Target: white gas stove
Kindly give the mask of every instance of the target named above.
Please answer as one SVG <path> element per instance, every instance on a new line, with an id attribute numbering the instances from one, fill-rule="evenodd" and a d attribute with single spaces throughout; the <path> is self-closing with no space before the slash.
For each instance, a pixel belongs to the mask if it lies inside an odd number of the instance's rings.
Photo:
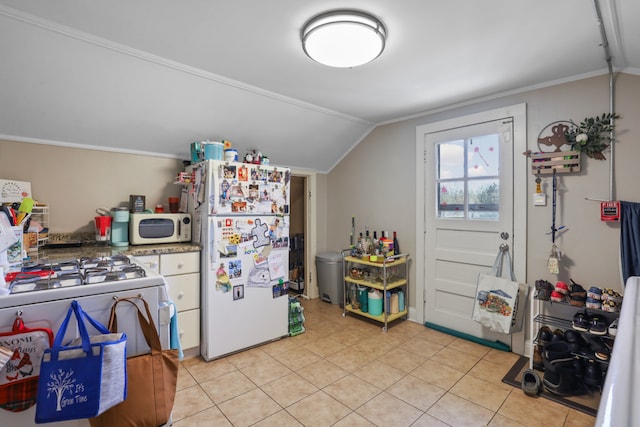
<path id="1" fill-rule="evenodd" d="M 72 300 L 77 300 L 86 312 L 99 322 L 107 326 L 111 307 L 116 298 L 140 296 L 147 301 L 154 316 L 153 320 L 158 330 L 163 349 L 169 348 L 169 326 L 171 314 L 165 279 L 130 256 L 116 255 L 109 257 L 87 258 L 47 261 L 24 265 L 21 272 L 9 275 L 7 281 L 10 294 L 0 296 L 0 331 L 10 331 L 17 314 L 22 317 L 26 326 L 33 328 L 43 327 L 51 329 L 56 334 Z M 127 304 L 119 304 L 118 309 L 118 331 L 127 333 L 127 356 L 148 353 L 149 349 L 139 327 L 135 309 Z M 34 426 L 35 406 L 25 411 L 17 413 L 0 410 L 2 419 L 9 425 Z M 55 424 L 67 427 L 90 426 L 87 419 Z M 78 337 L 76 328 L 69 327 L 64 342 L 69 341 Z"/>

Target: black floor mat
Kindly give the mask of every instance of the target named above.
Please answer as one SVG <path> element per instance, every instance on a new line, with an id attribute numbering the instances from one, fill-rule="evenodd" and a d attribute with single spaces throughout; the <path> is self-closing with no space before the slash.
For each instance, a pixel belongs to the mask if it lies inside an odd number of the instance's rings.
<path id="1" fill-rule="evenodd" d="M 594 391 L 584 396 L 572 396 L 564 397 L 555 395 L 547 391 L 543 387 L 540 396 L 587 414 L 592 416 L 596 416 L 601 396 L 601 392 Z M 502 380 L 503 383 L 519 388 L 521 388 L 522 373 L 529 368 L 529 359 L 525 357 L 521 356 L 507 373 Z M 542 381 L 544 374 L 543 372 L 536 371 Z"/>

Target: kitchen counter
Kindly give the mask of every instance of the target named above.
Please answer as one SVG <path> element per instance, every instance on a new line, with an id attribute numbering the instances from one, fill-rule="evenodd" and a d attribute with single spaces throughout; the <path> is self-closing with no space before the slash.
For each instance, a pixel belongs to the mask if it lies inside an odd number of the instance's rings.
<path id="1" fill-rule="evenodd" d="M 80 247 L 57 248 L 49 248 L 39 249 L 37 254 L 32 254 L 29 261 L 46 260 L 56 260 L 85 257 L 98 257 L 111 256 L 117 254 L 131 255 L 135 257 L 147 255 L 192 252 L 198 252 L 202 249 L 199 245 L 188 243 L 154 244 L 156 245 L 133 245 L 121 247 L 117 247 L 105 245 L 99 245 L 92 243 L 83 243 Z"/>

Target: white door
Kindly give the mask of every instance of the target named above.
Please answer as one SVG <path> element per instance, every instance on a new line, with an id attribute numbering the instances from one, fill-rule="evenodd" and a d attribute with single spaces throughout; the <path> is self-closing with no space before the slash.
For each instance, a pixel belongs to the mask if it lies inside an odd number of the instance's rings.
<path id="1" fill-rule="evenodd" d="M 507 244 L 518 265 L 516 276 L 524 281 L 525 214 L 521 215 L 519 226 L 515 226 L 516 204 L 523 192 L 526 200 L 526 183 L 523 178 L 522 185 L 514 188 L 514 163 L 526 165 L 526 158 L 521 154 L 527 144 L 517 147 L 514 129 L 515 120 L 524 121 L 524 111 L 514 120 L 514 111 L 500 110 L 460 118 L 417 128 L 418 150 L 422 149 L 423 164 L 418 170 L 418 180 L 423 180 L 422 195 L 417 198 L 422 210 L 419 215 L 424 238 L 416 243 L 423 248 L 424 270 L 417 274 L 417 295 L 424 295 L 422 311 L 424 322 L 485 339 L 512 345 L 510 336 L 494 333 L 471 319 L 478 273 L 490 271 L 501 244 Z M 518 250 L 514 253 L 514 235 L 518 235 Z M 517 156 L 524 158 L 524 162 L 516 162 Z M 523 213 L 527 206 L 522 206 Z"/>

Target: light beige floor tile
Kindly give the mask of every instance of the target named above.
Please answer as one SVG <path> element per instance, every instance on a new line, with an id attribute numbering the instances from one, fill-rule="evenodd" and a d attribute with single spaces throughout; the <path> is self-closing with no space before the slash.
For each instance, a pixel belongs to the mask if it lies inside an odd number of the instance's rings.
<path id="1" fill-rule="evenodd" d="M 240 368 L 240 371 L 246 375 L 249 379 L 259 386 L 261 386 L 284 376 L 292 372 L 289 368 L 284 365 L 279 361 L 271 357 L 259 361 L 254 364 Z"/>
<path id="2" fill-rule="evenodd" d="M 511 391 L 472 376 L 473 375 L 466 375 L 457 382 L 449 391 L 458 396 L 471 401 L 495 412 L 499 409 Z"/>
<path id="3" fill-rule="evenodd" d="M 374 424 L 382 426 L 408 426 L 415 422 L 419 417 L 423 415 L 422 411 L 387 393 L 383 392 L 372 399 L 360 407 L 356 412 Z"/>
<path id="4" fill-rule="evenodd" d="M 464 373 L 435 361 L 430 359 L 409 373 L 427 382 L 437 386 L 443 389 L 448 390 L 458 381 L 464 376 Z"/>
<path id="5" fill-rule="evenodd" d="M 225 359 L 220 359 L 208 362 L 206 362 L 199 357 L 182 361 L 183 365 L 198 383 L 204 382 L 226 374 L 235 371 L 236 367 L 230 363 Z"/>
<path id="6" fill-rule="evenodd" d="M 317 387 L 321 389 L 347 375 L 349 375 L 347 371 L 324 359 L 321 359 L 314 363 L 297 370 L 297 373 Z"/>
<path id="7" fill-rule="evenodd" d="M 449 425 L 437 419 L 426 413 L 425 413 L 414 423 L 410 427 L 449 427 Z"/>
<path id="8" fill-rule="evenodd" d="M 570 408 L 564 426 L 565 427 L 590 427 L 595 426 L 596 418 L 592 416 Z"/>
<path id="9" fill-rule="evenodd" d="M 174 421 L 178 421 L 188 416 L 200 412 L 215 405 L 199 385 L 196 385 L 176 392 L 172 414 L 172 418 Z"/>
<path id="10" fill-rule="evenodd" d="M 503 416 L 499 414 L 496 414 L 493 418 L 489 424 L 489 427 L 526 427 L 526 425 L 522 424 Z"/>
<path id="11" fill-rule="evenodd" d="M 232 425 L 217 407 L 212 407 L 210 408 L 187 417 L 179 421 L 173 423 L 171 427 L 209 427 L 213 426 L 220 427 L 231 427 Z"/>
<path id="12" fill-rule="evenodd" d="M 483 356 L 483 359 L 495 364 L 512 367 L 520 357 L 518 354 L 512 352 L 508 352 L 492 348 L 488 353 Z"/>
<path id="13" fill-rule="evenodd" d="M 427 411 L 428 414 L 444 422 L 453 426 L 486 426 L 493 417 L 494 412 L 457 396 L 451 393 L 447 393 Z"/>
<path id="14" fill-rule="evenodd" d="M 356 409 L 381 392 L 381 389 L 373 385 L 354 375 L 348 375 L 322 389 L 328 394 L 348 407 L 354 410 Z"/>
<path id="15" fill-rule="evenodd" d="M 457 338 L 449 344 L 448 347 L 449 348 L 457 350 L 466 354 L 480 358 L 484 357 L 491 349 L 491 348 L 477 343 L 459 338 Z"/>
<path id="16" fill-rule="evenodd" d="M 377 358 L 385 354 L 395 348 L 394 344 L 387 342 L 385 342 L 378 337 L 374 336 L 362 340 L 352 347 L 356 349 L 375 358 Z"/>
<path id="17" fill-rule="evenodd" d="M 309 343 L 322 337 L 317 332 L 309 328 L 306 321 L 305 326 L 306 331 L 304 333 L 288 338 L 294 341 L 298 345 L 304 345 Z"/>
<path id="18" fill-rule="evenodd" d="M 416 338 L 422 338 L 435 343 L 439 344 L 443 346 L 447 346 L 448 345 L 455 340 L 455 337 L 444 333 L 437 330 L 425 327 L 425 328 L 421 333 L 416 336 Z"/>
<path id="19" fill-rule="evenodd" d="M 266 359 L 270 357 L 266 352 L 259 347 L 255 347 L 226 357 L 226 359 L 234 366 L 239 369 L 240 368 L 245 367 Z"/>
<path id="20" fill-rule="evenodd" d="M 481 358 L 477 356 L 472 356 L 450 348 L 446 347 L 430 358 L 433 360 L 463 372 L 468 372 Z"/>
<path id="21" fill-rule="evenodd" d="M 354 345 L 360 341 L 364 338 L 362 331 L 358 328 L 354 326 L 347 326 L 342 329 L 331 335 L 330 337 L 348 347 Z"/>
<path id="22" fill-rule="evenodd" d="M 353 412 L 348 415 L 333 425 L 333 427 L 376 427 L 376 425 L 370 422 L 366 419 L 358 414 Z"/>
<path id="23" fill-rule="evenodd" d="M 187 369 L 182 364 L 179 364 L 177 380 L 176 386 L 176 390 L 181 390 L 192 386 L 196 384 L 196 382 Z"/>
<path id="24" fill-rule="evenodd" d="M 344 326 L 332 321 L 325 320 L 314 324 L 310 326 L 310 329 L 317 332 L 320 336 L 324 337 L 329 336 L 342 330 Z M 335 318 L 337 320 L 341 320 L 341 315 L 337 314 Z"/>
<path id="25" fill-rule="evenodd" d="M 284 410 L 282 410 L 253 425 L 253 426 L 258 427 L 302 427 L 303 425 L 294 418 L 294 417 Z M 211 424 L 212 426 L 215 424 Z"/>
<path id="26" fill-rule="evenodd" d="M 292 350 L 299 345 L 287 337 L 278 340 L 264 345 L 260 347 L 263 351 L 273 357 L 277 355 L 285 353 Z"/>
<path id="27" fill-rule="evenodd" d="M 339 366 L 347 371 L 352 372 L 373 361 L 375 357 L 369 354 L 365 354 L 353 347 L 347 347 L 333 354 L 329 355 L 326 359 Z"/>
<path id="28" fill-rule="evenodd" d="M 513 364 L 499 364 L 491 362 L 489 359 L 483 358 L 468 372 L 468 374 L 502 388 L 506 390 L 513 390 L 514 387 L 508 384 L 503 383 L 502 380 Z"/>
<path id="29" fill-rule="evenodd" d="M 262 390 L 281 406 L 285 408 L 317 391 L 319 389 L 296 373 L 291 373 L 261 387 Z"/>
<path id="30" fill-rule="evenodd" d="M 380 361 L 381 360 L 374 360 L 374 361 L 354 371 L 353 374 L 374 385 L 382 389 L 386 389 L 406 375 L 403 371 Z"/>
<path id="31" fill-rule="evenodd" d="M 297 346 L 297 347 L 287 352 L 285 359 L 286 360 L 286 364 L 291 370 L 296 371 L 306 366 L 314 363 L 321 359 L 320 356 L 301 346 Z"/>
<path id="32" fill-rule="evenodd" d="M 221 403 L 218 407 L 223 414 L 229 419 L 234 426 L 248 426 L 265 419 L 283 409 L 266 394 L 259 389 L 255 389 L 246 393 Z"/>
<path id="33" fill-rule="evenodd" d="M 419 335 L 408 342 L 404 345 L 404 349 L 425 357 L 429 359 L 446 347 L 438 343 L 429 340 Z"/>
<path id="34" fill-rule="evenodd" d="M 322 357 L 326 357 L 337 352 L 346 348 L 345 345 L 337 341 L 330 336 L 326 336 L 307 344 L 303 345 L 303 347 L 317 354 Z"/>
<path id="35" fill-rule="evenodd" d="M 240 395 L 257 388 L 256 384 L 250 380 L 240 372 L 236 371 L 230 373 L 209 381 L 199 384 L 216 405 Z"/>
<path id="36" fill-rule="evenodd" d="M 386 390 L 389 393 L 405 402 L 423 411 L 427 410 L 444 395 L 447 391 L 420 379 L 412 375 L 407 375 L 394 384 Z"/>
<path id="37" fill-rule="evenodd" d="M 387 353 L 379 358 L 378 359 L 407 373 L 413 370 L 425 362 L 429 357 L 406 350 L 404 345 Z"/>
<path id="38" fill-rule="evenodd" d="M 347 416 L 351 411 L 350 409 L 321 390 L 290 406 L 286 409 L 292 416 L 302 424 L 309 427 L 314 426 L 329 426 Z"/>
<path id="39" fill-rule="evenodd" d="M 530 397 L 522 393 L 511 393 L 497 413 L 517 422 L 524 424 L 530 427 L 546 427 L 563 426 L 565 420 L 568 414 L 568 408 L 564 406 L 541 397 Z"/>

